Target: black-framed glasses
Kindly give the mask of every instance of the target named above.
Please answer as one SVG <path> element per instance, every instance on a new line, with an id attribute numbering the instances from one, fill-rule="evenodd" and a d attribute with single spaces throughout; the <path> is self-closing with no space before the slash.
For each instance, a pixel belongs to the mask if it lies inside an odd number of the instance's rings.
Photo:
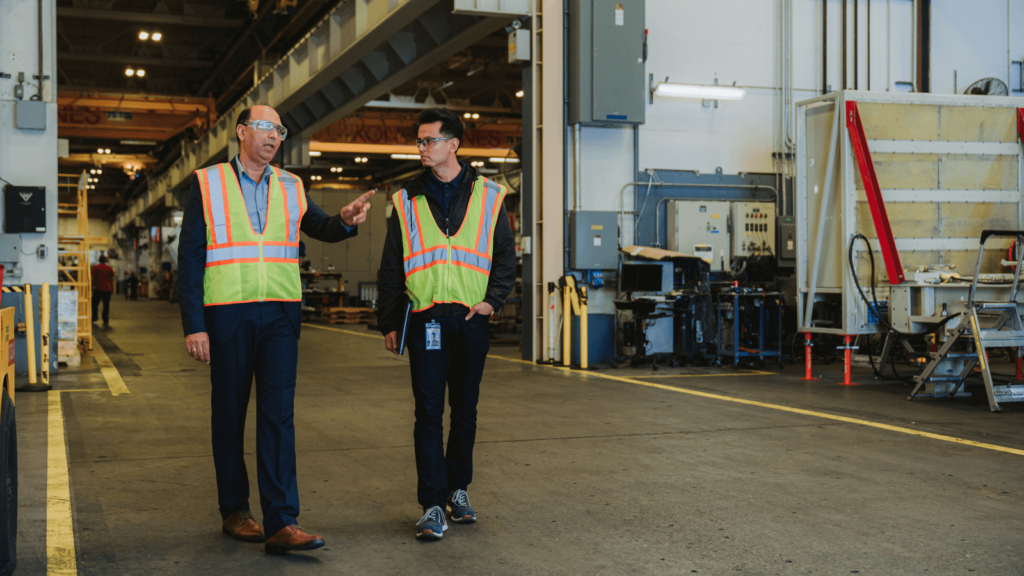
<path id="1" fill-rule="evenodd" d="M 256 130 L 270 132 L 268 131 L 276 130 L 282 140 L 286 139 L 288 131 L 286 127 L 267 120 L 250 120 L 243 123 L 243 125 L 250 126 Z"/>
<path id="2" fill-rule="evenodd" d="M 418 138 L 414 141 L 417 147 L 423 146 L 424 147 L 428 147 L 436 142 L 443 141 L 451 140 L 454 138 L 452 137 L 436 138 L 428 137 L 423 139 Z"/>

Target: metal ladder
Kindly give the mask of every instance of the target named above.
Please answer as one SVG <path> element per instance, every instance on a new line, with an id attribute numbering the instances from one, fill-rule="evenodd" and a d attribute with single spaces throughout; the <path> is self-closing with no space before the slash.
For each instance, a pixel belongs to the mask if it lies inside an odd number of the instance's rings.
<path id="1" fill-rule="evenodd" d="M 1001 231 L 987 230 L 982 232 L 976 270 L 971 286 L 965 320 L 960 322 L 937 352 L 930 353 L 931 360 L 920 375 L 915 376 L 916 386 L 907 399 L 912 400 L 926 383 L 947 382 L 956 382 L 948 397 L 953 397 L 962 386 L 975 366 L 979 366 L 982 373 L 990 410 L 996 412 L 1001 410 L 999 402 L 1024 401 L 1024 384 L 994 384 L 990 367 L 986 354 L 986 350 L 998 348 L 1016 348 L 1019 355 L 1024 349 L 1024 322 L 1018 312 L 1016 299 L 1024 256 L 1024 231 Z M 974 300 L 986 242 L 990 238 L 995 236 L 1016 237 L 1019 254 L 1010 297 L 1006 302 L 978 302 Z M 964 361 L 962 367 L 956 375 L 946 376 L 935 376 L 936 370 L 943 361 Z M 974 351 L 953 352 L 954 345 L 963 337 L 971 337 Z M 982 319 L 994 321 L 987 327 L 982 324 Z"/>

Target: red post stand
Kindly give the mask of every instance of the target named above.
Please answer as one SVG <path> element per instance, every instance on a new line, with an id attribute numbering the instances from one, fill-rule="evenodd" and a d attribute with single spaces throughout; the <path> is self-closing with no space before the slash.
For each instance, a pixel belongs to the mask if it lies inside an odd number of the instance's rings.
<path id="1" fill-rule="evenodd" d="M 811 341 L 812 336 L 811 333 L 805 333 L 806 338 L 805 349 L 805 377 L 800 380 L 817 380 L 817 378 L 812 377 L 812 349 L 813 345 Z"/>
<path id="2" fill-rule="evenodd" d="M 1019 355 L 1016 359 L 1016 370 L 1015 379 L 1018 380 L 1024 379 L 1024 372 L 1022 364 L 1022 359 Z"/>
<path id="3" fill-rule="evenodd" d="M 845 334 L 844 339 L 844 346 L 842 347 L 844 350 L 844 381 L 839 383 L 840 385 L 853 386 L 857 385 L 857 383 L 851 382 L 852 358 L 852 352 L 854 348 L 851 345 L 851 336 Z"/>

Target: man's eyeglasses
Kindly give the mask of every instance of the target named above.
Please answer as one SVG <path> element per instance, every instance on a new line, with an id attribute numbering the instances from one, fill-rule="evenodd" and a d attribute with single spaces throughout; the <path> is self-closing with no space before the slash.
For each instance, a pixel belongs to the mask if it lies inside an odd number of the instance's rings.
<path id="1" fill-rule="evenodd" d="M 436 138 L 428 137 L 422 139 L 418 138 L 414 141 L 417 147 L 423 146 L 424 147 L 428 147 L 436 142 L 443 141 L 452 140 L 454 137 Z"/>
<path id="2" fill-rule="evenodd" d="M 283 141 L 286 138 L 288 131 L 286 127 L 267 120 L 249 120 L 251 121 L 244 122 L 243 125 L 250 126 L 256 130 L 268 132 L 272 130 L 276 130 Z"/>

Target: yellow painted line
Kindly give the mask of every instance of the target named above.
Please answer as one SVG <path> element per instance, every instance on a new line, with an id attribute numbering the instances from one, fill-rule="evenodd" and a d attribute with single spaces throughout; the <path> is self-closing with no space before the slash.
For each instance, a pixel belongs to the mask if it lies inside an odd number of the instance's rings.
<path id="1" fill-rule="evenodd" d="M 129 390 L 122 379 L 120 374 L 107 355 L 98 341 L 94 338 L 93 345 L 92 356 L 99 367 L 111 393 L 115 396 L 130 394 Z"/>
<path id="2" fill-rule="evenodd" d="M 68 463 L 66 450 L 64 424 L 60 392 L 52 389 L 48 394 L 48 430 L 47 453 L 46 527 L 47 576 L 78 575 L 70 496 Z"/>
<path id="3" fill-rule="evenodd" d="M 1024 450 L 970 440 L 952 436 L 930 433 L 909 428 L 810 410 L 728 396 L 655 383 L 594 371 L 581 371 L 558 365 L 547 365 L 519 359 L 493 355 L 488 355 L 488 358 L 523 364 L 535 367 L 549 368 L 569 373 L 615 381 L 711 399 L 775 410 L 853 424 L 942 441 L 1023 456 Z M 373 336 L 335 328 L 324 327 L 307 324 L 318 328 L 369 337 Z M 652 376 L 641 376 L 648 379 Z M 768 371 L 761 374 L 770 374 Z"/>
<path id="4" fill-rule="evenodd" d="M 765 375 L 773 375 L 773 372 L 751 370 L 751 371 L 728 373 L 717 373 L 711 374 L 707 373 L 689 374 L 654 375 L 648 375 L 640 376 L 640 378 L 684 378 L 707 377 L 731 377 L 742 376 Z"/>
<path id="5" fill-rule="evenodd" d="M 96 388 L 90 389 L 66 389 L 54 390 L 60 392 L 108 392 L 110 389 Z"/>

